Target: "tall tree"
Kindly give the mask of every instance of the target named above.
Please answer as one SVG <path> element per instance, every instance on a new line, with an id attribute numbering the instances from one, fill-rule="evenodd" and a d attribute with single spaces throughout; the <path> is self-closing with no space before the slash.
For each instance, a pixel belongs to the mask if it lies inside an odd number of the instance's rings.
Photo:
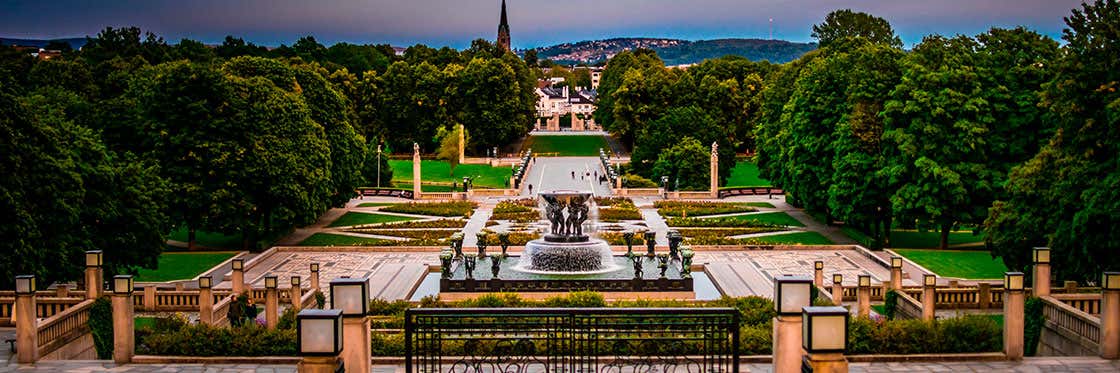
<path id="1" fill-rule="evenodd" d="M 880 43 L 896 47 L 902 47 L 901 39 L 895 34 L 889 22 L 882 18 L 861 12 L 856 12 L 849 9 L 835 10 L 828 14 L 823 22 L 812 27 L 812 37 L 817 39 L 821 48 L 833 47 L 847 39 L 856 38 L 863 38 L 874 43 Z"/>
<path id="2" fill-rule="evenodd" d="M 436 137 L 439 146 L 437 150 L 437 157 L 446 161 L 450 164 L 449 170 L 449 176 L 453 176 L 455 168 L 459 165 L 459 159 L 460 133 L 462 133 L 464 146 L 470 142 L 469 133 L 463 126 L 458 125 L 454 125 L 450 127 L 440 127 L 437 132 Z"/>

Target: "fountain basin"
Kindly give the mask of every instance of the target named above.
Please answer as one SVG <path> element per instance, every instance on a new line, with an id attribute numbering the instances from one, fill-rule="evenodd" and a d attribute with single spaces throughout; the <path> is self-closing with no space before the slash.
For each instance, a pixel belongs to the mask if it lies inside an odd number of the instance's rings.
<path id="1" fill-rule="evenodd" d="M 515 266 L 510 268 L 516 271 L 539 274 L 573 275 L 607 273 L 623 268 L 613 260 L 613 255 L 608 244 L 600 239 L 591 239 L 585 242 L 554 242 L 546 240 L 537 239 L 526 244 L 524 252 Z"/>

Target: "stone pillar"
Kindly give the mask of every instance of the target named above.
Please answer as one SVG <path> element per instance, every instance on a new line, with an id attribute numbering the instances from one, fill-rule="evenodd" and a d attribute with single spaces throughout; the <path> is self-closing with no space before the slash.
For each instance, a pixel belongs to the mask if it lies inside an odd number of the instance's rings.
<path id="1" fill-rule="evenodd" d="M 1004 352 L 1009 360 L 1021 360 L 1024 354 L 1025 300 L 1025 296 L 1023 290 L 1005 290 L 1004 299 Z"/>
<path id="2" fill-rule="evenodd" d="M 274 287 L 266 288 L 265 305 L 265 310 L 266 328 L 271 329 L 276 329 L 278 325 L 279 315 L 279 296 L 278 289 Z"/>
<path id="3" fill-rule="evenodd" d="M 199 288 L 199 319 L 200 323 L 208 325 L 213 325 L 213 298 L 212 289 L 208 288 Z"/>
<path id="4" fill-rule="evenodd" d="M 103 287 L 103 273 L 101 267 L 97 266 L 87 266 L 85 270 L 85 274 L 84 278 L 86 286 L 86 299 L 97 299 L 102 295 Z"/>
<path id="5" fill-rule="evenodd" d="M 931 285 L 927 283 L 923 285 L 922 300 L 922 319 L 928 321 L 933 321 L 935 318 L 936 285 Z"/>
<path id="6" fill-rule="evenodd" d="M 143 290 L 143 301 L 142 303 L 145 310 L 151 311 L 155 311 L 157 306 L 157 289 L 155 285 L 146 285 Z"/>
<path id="7" fill-rule="evenodd" d="M 869 285 L 865 286 L 862 282 L 857 289 L 857 297 L 858 311 L 857 315 L 860 317 L 870 317 L 870 309 L 871 289 Z"/>
<path id="8" fill-rule="evenodd" d="M 297 366 L 297 371 L 300 373 L 336 373 L 341 361 L 340 357 L 336 356 L 304 356 Z"/>
<path id="9" fill-rule="evenodd" d="M 711 146 L 710 173 L 710 198 L 719 198 L 719 175 L 718 144 L 714 141 Z"/>
<path id="10" fill-rule="evenodd" d="M 231 277 L 232 287 L 232 291 L 235 296 L 239 295 L 247 290 L 244 280 L 244 268 L 235 268 L 232 272 Z M 251 299 L 251 293 L 250 296 Z"/>
<path id="11" fill-rule="evenodd" d="M 319 263 L 311 263 L 310 280 L 310 288 L 313 290 L 320 290 L 319 269 Z"/>
<path id="12" fill-rule="evenodd" d="M 833 304 L 837 306 L 841 306 L 843 301 L 843 296 L 842 275 L 836 273 L 833 277 L 833 283 L 831 289 L 831 295 Z"/>
<path id="13" fill-rule="evenodd" d="M 817 373 L 849 373 L 848 362 L 843 353 L 815 353 L 806 355 L 804 359 L 807 364 L 812 367 L 812 372 Z"/>
<path id="14" fill-rule="evenodd" d="M 890 290 L 902 291 L 902 271 L 901 267 L 891 268 L 890 275 Z"/>
<path id="15" fill-rule="evenodd" d="M 413 165 L 413 189 L 414 199 L 420 199 L 422 193 L 421 184 L 421 166 L 420 149 L 418 144 L 414 142 Z"/>
<path id="16" fill-rule="evenodd" d="M 371 371 L 370 321 L 366 316 L 359 317 L 343 317 L 343 349 L 342 356 L 345 366 L 346 372 L 367 373 Z"/>
<path id="17" fill-rule="evenodd" d="M 465 128 L 462 124 L 458 124 L 458 160 L 459 164 L 465 164 Z"/>
<path id="18" fill-rule="evenodd" d="M 131 290 L 126 294 L 122 294 L 114 293 L 111 298 L 112 309 L 113 335 L 113 347 L 114 345 L 113 358 L 114 362 L 118 364 L 125 364 L 130 363 L 134 353 L 134 313 Z"/>
<path id="19" fill-rule="evenodd" d="M 38 347 L 37 328 L 38 326 L 37 309 L 34 291 L 30 294 L 17 294 L 15 304 L 13 316 L 16 326 L 17 362 L 21 364 L 29 364 L 34 363 L 39 359 L 37 345 Z"/>
<path id="20" fill-rule="evenodd" d="M 1100 321 L 1101 319 L 1100 352 L 1100 356 L 1105 359 L 1116 359 L 1120 358 L 1120 290 L 1114 289 L 1106 289 L 1102 291 Z"/>
<path id="21" fill-rule="evenodd" d="M 824 286 L 823 279 L 823 261 L 814 261 L 814 284 L 819 288 Z"/>
<path id="22" fill-rule="evenodd" d="M 297 313 L 301 310 L 302 306 L 302 297 L 301 278 L 298 276 L 292 276 L 291 281 L 290 296 L 292 300 L 292 307 Z"/>
<path id="23" fill-rule="evenodd" d="M 1049 263 L 1034 263 L 1033 268 L 1033 273 L 1032 296 L 1038 297 L 1051 295 L 1051 286 L 1050 281 L 1051 271 Z"/>
<path id="24" fill-rule="evenodd" d="M 991 307 L 991 284 L 982 282 L 978 284 L 978 293 L 979 309 L 987 309 Z"/>
<path id="25" fill-rule="evenodd" d="M 797 373 L 801 371 L 801 365 L 803 353 L 802 346 L 802 316 L 798 315 L 780 315 L 775 318 L 773 340 L 772 344 L 773 348 L 773 373 Z"/>
<path id="26" fill-rule="evenodd" d="M 68 298 L 69 296 L 69 285 L 67 284 L 58 284 L 55 291 L 56 291 L 56 297 L 61 298 Z"/>

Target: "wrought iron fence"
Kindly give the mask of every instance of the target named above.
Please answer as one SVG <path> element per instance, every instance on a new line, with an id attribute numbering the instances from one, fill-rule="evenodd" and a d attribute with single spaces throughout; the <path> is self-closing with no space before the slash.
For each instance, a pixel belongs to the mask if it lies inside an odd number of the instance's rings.
<path id="1" fill-rule="evenodd" d="M 407 310 L 405 317 L 405 348 L 406 372 L 636 372 L 739 372 L 739 312 L 731 308 L 421 308 Z"/>

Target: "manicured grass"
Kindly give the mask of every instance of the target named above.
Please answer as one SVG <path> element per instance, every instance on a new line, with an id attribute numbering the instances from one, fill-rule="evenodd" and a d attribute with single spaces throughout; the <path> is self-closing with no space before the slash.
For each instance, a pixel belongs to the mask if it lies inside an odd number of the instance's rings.
<path id="1" fill-rule="evenodd" d="M 237 252 L 164 252 L 157 260 L 158 265 L 156 270 L 140 269 L 134 281 L 149 282 L 163 282 L 167 281 L 191 279 L 234 256 Z"/>
<path id="2" fill-rule="evenodd" d="M 1008 270 L 1000 258 L 992 258 L 988 251 L 935 250 L 923 249 L 892 249 L 897 253 L 942 276 L 969 279 L 1000 279 Z"/>
<path id="3" fill-rule="evenodd" d="M 774 208 L 774 207 L 771 203 L 763 202 L 747 202 L 745 203 L 741 203 L 747 206 L 753 207 Z"/>
<path id="4" fill-rule="evenodd" d="M 154 326 L 156 319 L 155 317 L 136 317 L 134 320 L 134 326 L 136 330 L 138 330 L 146 328 L 150 328 Z"/>
<path id="5" fill-rule="evenodd" d="M 794 245 L 798 244 L 805 245 L 831 245 L 833 242 L 819 233 L 815 232 L 808 231 L 794 233 L 751 238 L 751 240 L 761 244 L 787 244 Z"/>
<path id="6" fill-rule="evenodd" d="M 772 212 L 768 213 L 754 214 L 725 217 L 725 219 L 742 220 L 752 220 L 760 223 L 799 227 L 805 226 L 801 222 L 784 212 Z"/>
<path id="7" fill-rule="evenodd" d="M 214 248 L 227 248 L 236 249 L 242 247 L 242 237 L 240 234 L 230 235 L 196 230 L 195 241 L 197 245 Z M 169 233 L 168 239 L 175 241 L 188 242 L 188 232 L 186 227 L 180 227 Z"/>
<path id="8" fill-rule="evenodd" d="M 759 177 L 760 172 L 756 164 L 745 160 L 741 160 L 736 162 L 731 174 L 725 182 L 725 187 L 768 187 L 772 186 L 769 180 L 763 179 Z"/>
<path id="9" fill-rule="evenodd" d="M 342 235 L 323 233 L 317 233 L 298 244 L 301 246 L 364 246 L 368 245 L 373 246 L 380 245 L 389 242 L 388 240 Z"/>
<path id="10" fill-rule="evenodd" d="M 506 188 L 512 173 L 512 167 L 493 167 L 482 164 L 460 164 L 455 169 L 454 174 L 450 174 L 450 163 L 440 160 L 421 160 L 421 181 L 426 182 L 437 182 L 443 184 L 448 184 L 446 191 L 450 191 L 450 184 L 454 182 L 461 184 L 464 177 L 473 177 L 475 187 L 492 188 Z M 393 170 L 393 180 L 396 187 L 410 189 L 413 175 L 412 160 L 388 160 Z M 425 184 L 424 190 L 428 191 Z"/>
<path id="11" fill-rule="evenodd" d="M 934 231 L 923 232 L 904 230 L 893 230 L 891 233 L 891 246 L 901 248 L 937 248 L 940 244 L 940 232 Z M 956 231 L 950 232 L 949 239 L 949 245 L 955 245 L 977 243 L 983 242 L 984 238 L 984 234 L 974 235 L 972 231 Z"/>
<path id="12" fill-rule="evenodd" d="M 610 149 L 603 136 L 583 136 L 575 135 L 571 136 L 561 135 L 545 135 L 541 136 L 529 136 L 522 148 L 525 149 L 532 149 L 533 153 L 545 156 L 599 156 L 599 148 L 609 153 Z"/>
<path id="13" fill-rule="evenodd" d="M 368 202 L 366 203 L 362 203 L 357 206 L 358 207 L 375 207 L 390 206 L 395 204 L 397 203 L 390 203 L 372 202 Z"/>
<path id="14" fill-rule="evenodd" d="M 451 184 L 443 185 L 434 184 L 422 183 L 421 188 L 422 192 L 443 192 L 462 191 L 461 186 L 453 189 Z M 393 187 L 412 191 L 412 184 L 409 180 L 409 182 L 395 182 Z"/>
<path id="15" fill-rule="evenodd" d="M 334 221 L 329 225 L 330 227 L 349 226 L 370 224 L 405 221 L 419 220 L 415 218 L 392 215 L 372 213 L 348 212 Z"/>

